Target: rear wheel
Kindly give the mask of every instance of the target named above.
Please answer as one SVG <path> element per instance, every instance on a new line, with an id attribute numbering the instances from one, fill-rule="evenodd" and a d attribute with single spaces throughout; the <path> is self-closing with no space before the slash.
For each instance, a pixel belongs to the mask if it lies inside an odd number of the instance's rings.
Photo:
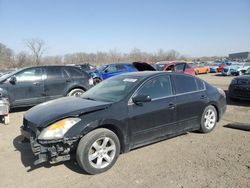
<path id="1" fill-rule="evenodd" d="M 73 89 L 69 92 L 67 96 L 74 96 L 78 97 L 82 95 L 85 91 L 83 89 L 77 88 L 78 89 Z"/>
<path id="2" fill-rule="evenodd" d="M 112 167 L 115 163 L 120 153 L 120 143 L 118 138 L 115 133 L 107 129 L 101 128 L 93 131 L 84 136 L 80 141 L 78 146 L 76 155 L 77 161 L 81 168 L 90 174 L 97 174 L 106 171 Z"/>
<path id="3" fill-rule="evenodd" d="M 95 85 L 101 82 L 102 80 L 99 78 L 94 78 L 93 81 L 94 81 L 94 85 Z"/>
<path id="4" fill-rule="evenodd" d="M 217 111 L 214 106 L 210 105 L 206 107 L 204 111 L 202 116 L 201 123 L 200 131 L 204 133 L 207 133 L 212 131 L 216 125 L 217 119 Z"/>

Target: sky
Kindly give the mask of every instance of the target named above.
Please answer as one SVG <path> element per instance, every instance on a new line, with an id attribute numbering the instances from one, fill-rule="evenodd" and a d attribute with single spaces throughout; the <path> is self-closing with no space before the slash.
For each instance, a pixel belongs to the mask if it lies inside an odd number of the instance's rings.
<path id="1" fill-rule="evenodd" d="M 24 41 L 33 38 L 40 38 L 46 42 L 46 48 L 45 55 L 61 55 L 78 52 L 91 52 L 115 50 L 122 52 L 128 52 L 136 47 L 144 51 L 151 52 L 155 52 L 160 49 L 167 50 L 174 49 L 184 55 L 195 57 L 204 56 L 223 56 L 233 52 L 250 51 L 250 0 L 122 0 L 24 0 L 0 0 L 0 42 L 13 49 L 15 53 L 28 50 Z"/>

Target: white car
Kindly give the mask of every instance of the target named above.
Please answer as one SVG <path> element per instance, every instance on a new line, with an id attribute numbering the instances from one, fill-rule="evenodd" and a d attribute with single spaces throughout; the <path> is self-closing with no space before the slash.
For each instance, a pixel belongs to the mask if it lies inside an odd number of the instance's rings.
<path id="1" fill-rule="evenodd" d="M 247 62 L 243 63 L 243 65 L 239 67 L 236 71 L 232 71 L 231 74 L 237 76 L 239 75 L 243 75 L 246 71 L 249 67 L 250 69 L 250 62 Z"/>

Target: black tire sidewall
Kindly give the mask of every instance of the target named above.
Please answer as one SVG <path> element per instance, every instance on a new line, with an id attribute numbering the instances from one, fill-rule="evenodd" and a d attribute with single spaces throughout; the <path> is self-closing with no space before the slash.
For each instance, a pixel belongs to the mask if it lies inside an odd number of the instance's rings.
<path id="1" fill-rule="evenodd" d="M 201 120 L 201 124 L 200 131 L 203 133 L 208 133 L 212 131 L 216 126 L 216 124 L 218 116 L 217 111 L 215 107 L 211 105 L 210 105 L 206 107 L 203 112 Z M 211 109 L 215 112 L 216 120 L 214 125 L 212 129 L 207 129 L 205 126 L 205 116 L 206 112 L 210 109 Z"/>
<path id="2" fill-rule="evenodd" d="M 82 138 L 79 143 L 77 148 L 76 157 L 78 163 L 81 168 L 89 174 L 93 174 L 92 175 L 104 172 L 111 168 L 115 163 L 120 153 L 120 143 L 118 138 L 115 133 L 107 129 L 101 128 L 99 128 L 89 133 L 83 137 Z M 88 158 L 88 153 L 91 146 L 94 142 L 103 137 L 107 137 L 111 138 L 114 142 L 116 146 L 116 152 L 113 161 L 106 167 L 101 169 L 97 169 L 95 168 L 89 163 Z"/>

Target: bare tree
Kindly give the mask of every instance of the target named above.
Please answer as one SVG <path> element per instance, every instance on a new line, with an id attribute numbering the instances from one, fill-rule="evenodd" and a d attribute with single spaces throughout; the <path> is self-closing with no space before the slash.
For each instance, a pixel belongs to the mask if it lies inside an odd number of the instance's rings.
<path id="1" fill-rule="evenodd" d="M 13 57 L 13 51 L 9 48 L 7 48 L 4 44 L 0 43 L 0 67 L 3 68 L 9 68 L 13 67 L 14 58 Z"/>
<path id="2" fill-rule="evenodd" d="M 41 58 L 45 50 L 45 43 L 42 39 L 34 38 L 32 39 L 30 39 L 26 41 L 26 45 L 30 50 L 32 54 L 34 63 L 37 65 L 39 65 L 41 62 Z"/>

